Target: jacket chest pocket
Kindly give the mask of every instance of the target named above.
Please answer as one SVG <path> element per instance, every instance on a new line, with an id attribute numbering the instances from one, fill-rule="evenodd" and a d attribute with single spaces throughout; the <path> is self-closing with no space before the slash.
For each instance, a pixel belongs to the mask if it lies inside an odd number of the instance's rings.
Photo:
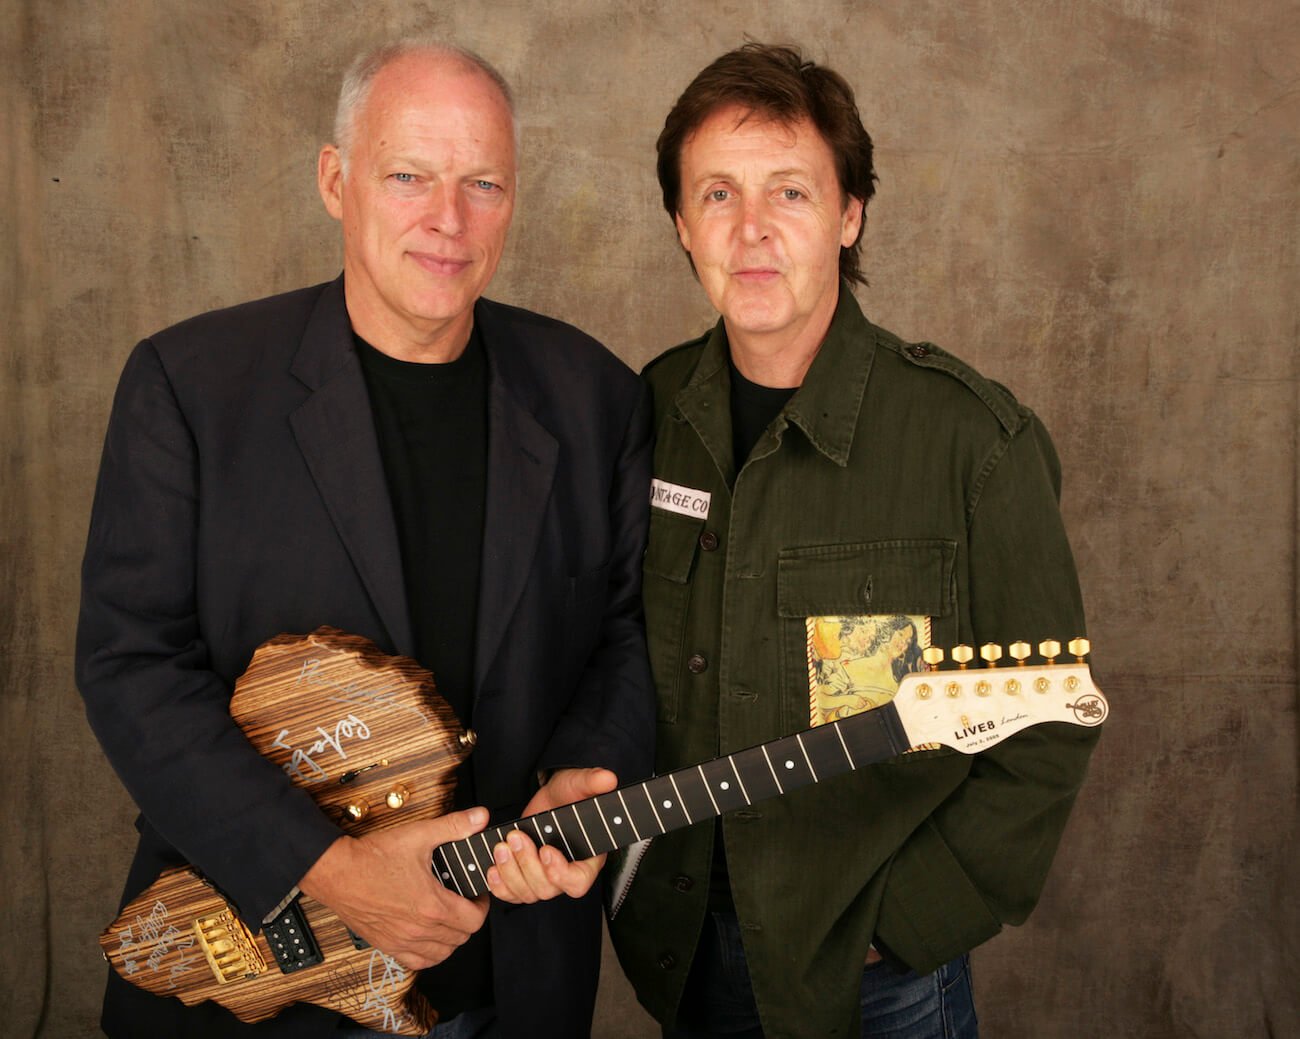
<path id="1" fill-rule="evenodd" d="M 682 658 L 691 593 L 690 581 L 705 520 L 652 508 L 647 550 L 644 559 L 643 593 L 649 642 L 650 661 L 657 692 L 658 717 L 660 721 L 675 722 L 677 718 L 682 668 Z"/>
<path id="2" fill-rule="evenodd" d="M 903 675 L 922 669 L 921 651 L 933 643 L 935 623 L 955 615 L 955 541 L 940 539 L 901 539 L 797 547 L 781 550 L 778 559 L 778 610 L 782 631 L 784 687 L 793 691 L 784 704 L 786 726 L 793 729 L 822 724 L 875 707 L 891 700 Z"/>

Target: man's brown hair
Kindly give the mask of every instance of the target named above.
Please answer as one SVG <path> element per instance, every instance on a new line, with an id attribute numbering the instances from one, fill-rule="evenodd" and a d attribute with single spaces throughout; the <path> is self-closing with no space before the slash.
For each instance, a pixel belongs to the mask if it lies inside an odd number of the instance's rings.
<path id="1" fill-rule="evenodd" d="M 861 121 L 852 89 L 842 75 L 804 59 L 796 47 L 750 42 L 719 57 L 696 76 L 671 109 L 657 143 L 657 170 L 666 210 L 675 219 L 680 207 L 681 151 L 687 139 L 717 110 L 734 104 L 750 109 L 750 113 L 789 124 L 807 118 L 823 137 L 833 154 L 839 185 L 846 199 L 859 198 L 864 208 L 863 223 L 853 244 L 840 250 L 840 273 L 845 279 L 867 284 L 860 267 L 862 231 L 865 227 L 865 208 L 875 190 L 871 139 Z"/>

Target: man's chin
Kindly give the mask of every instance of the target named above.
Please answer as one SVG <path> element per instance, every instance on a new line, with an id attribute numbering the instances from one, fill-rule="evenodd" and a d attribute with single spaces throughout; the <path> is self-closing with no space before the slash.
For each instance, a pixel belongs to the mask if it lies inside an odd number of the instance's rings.
<path id="1" fill-rule="evenodd" d="M 733 306 L 721 311 L 729 333 L 751 336 L 765 336 L 780 332 L 791 325 L 791 315 L 783 308 L 751 305 Z"/>

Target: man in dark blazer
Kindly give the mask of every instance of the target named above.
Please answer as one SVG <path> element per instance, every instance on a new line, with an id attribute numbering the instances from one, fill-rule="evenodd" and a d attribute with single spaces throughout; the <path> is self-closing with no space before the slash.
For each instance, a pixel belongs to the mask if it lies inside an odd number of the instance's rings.
<path id="1" fill-rule="evenodd" d="M 599 961 L 598 860 L 569 863 L 545 848 L 497 846 L 489 880 L 504 901 L 467 900 L 441 887 L 429 870 L 431 848 L 482 829 L 490 811 L 497 822 L 603 792 L 650 771 L 654 709 L 639 599 L 650 467 L 649 413 L 639 381 L 601 346 L 568 325 L 480 298 L 500 258 L 515 198 L 515 128 L 509 87 L 482 59 L 453 47 L 408 40 L 362 56 L 344 79 L 334 143 L 321 150 L 318 181 L 327 210 L 344 226 L 344 275 L 331 283 L 199 316 L 142 341 L 126 363 L 109 425 L 85 558 L 76 670 L 92 727 L 143 815 L 124 902 L 173 864 L 193 863 L 225 893 L 253 929 L 298 890 L 324 903 L 373 946 L 420 974 L 446 1018 L 433 1035 L 578 1036 L 589 1033 Z M 480 742 L 462 776 L 461 811 L 353 839 L 248 743 L 227 712 L 232 686 L 261 642 L 282 632 L 305 633 L 327 623 L 426 664 Z M 242 1025 L 220 1007 L 155 997 L 111 974 L 102 1024 L 110 1036 L 331 1036 L 355 1027 L 323 1009 L 299 1003 L 259 1026 Z"/>

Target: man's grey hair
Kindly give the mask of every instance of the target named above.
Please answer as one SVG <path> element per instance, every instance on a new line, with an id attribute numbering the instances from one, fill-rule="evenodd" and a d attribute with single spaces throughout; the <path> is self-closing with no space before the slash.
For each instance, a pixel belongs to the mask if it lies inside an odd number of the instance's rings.
<path id="1" fill-rule="evenodd" d="M 421 35 L 404 37 L 378 45 L 358 55 L 344 74 L 334 121 L 334 142 L 339 151 L 344 177 L 348 174 L 350 151 L 354 144 L 358 117 L 365 104 L 376 76 L 390 63 L 409 54 L 423 54 L 439 56 L 458 61 L 482 73 L 498 88 L 509 110 L 517 152 L 519 143 L 519 133 L 513 93 L 504 76 L 488 61 L 474 51 L 430 36 Z"/>

